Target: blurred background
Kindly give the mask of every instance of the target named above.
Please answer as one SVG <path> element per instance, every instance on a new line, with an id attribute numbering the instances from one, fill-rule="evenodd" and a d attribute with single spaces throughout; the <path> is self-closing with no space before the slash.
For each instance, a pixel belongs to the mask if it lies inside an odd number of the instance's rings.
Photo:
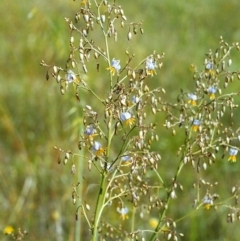
<path id="1" fill-rule="evenodd" d="M 28 240 L 74 240 L 74 232 L 75 208 L 72 204 L 71 197 L 71 185 L 76 180 L 70 175 L 71 167 L 65 168 L 57 164 L 58 154 L 53 148 L 54 145 L 67 149 L 77 150 L 78 131 L 73 123 L 78 113 L 72 109 L 74 101 L 68 94 L 62 96 L 55 81 L 45 81 L 46 69 L 38 64 L 43 60 L 50 64 L 64 65 L 69 53 L 69 29 L 63 17 L 74 18 L 75 14 L 80 8 L 80 1 L 62 0 L 52 0 L 12 1 L 2 0 L 0 4 L 0 11 L 2 18 L 0 22 L 0 76 L 1 80 L 0 97 L 0 181 L 0 222 L 0 240 L 12 240 L 9 236 L 4 235 L 3 230 L 8 225 L 14 226 L 15 231 L 19 228 L 29 231 Z M 129 42 L 120 39 L 119 48 L 123 50 L 127 48 L 136 54 L 139 61 L 154 51 L 166 54 L 163 67 L 152 80 L 152 87 L 160 85 L 166 89 L 170 101 L 175 101 L 180 89 L 191 91 L 194 87 L 190 65 L 193 64 L 203 69 L 204 58 L 209 49 L 214 49 L 218 47 L 220 35 L 229 43 L 240 40 L 239 12 L 240 6 L 239 0 L 207 0 L 177 1 L 173 0 L 129 1 L 122 0 L 116 2 L 122 6 L 129 21 L 138 21 L 143 20 L 144 35 L 133 36 L 133 41 Z M 227 224 L 226 215 L 212 210 L 208 212 L 203 212 L 196 215 L 179 223 L 179 231 L 185 233 L 185 240 L 238 240 L 240 232 L 238 227 L 239 223 Z M 230 192 L 226 187 L 239 182 L 239 162 L 233 167 L 221 166 L 221 170 L 214 169 L 208 174 L 213 181 L 219 178 L 227 178 L 230 174 L 232 179 L 226 181 L 226 186 L 221 187 L 221 192 Z M 165 137 L 158 146 L 163 157 L 169 157 L 169 152 L 178 150 L 180 138 L 174 139 Z M 191 203 L 187 203 L 190 199 L 186 190 L 186 203 L 178 203 L 179 218 L 183 214 L 187 205 L 191 211 Z M 238 54 L 233 56 L 233 67 L 239 70 L 240 59 Z M 89 79 L 94 81 L 97 76 L 89 74 Z M 239 88 L 237 81 L 233 88 Z"/>

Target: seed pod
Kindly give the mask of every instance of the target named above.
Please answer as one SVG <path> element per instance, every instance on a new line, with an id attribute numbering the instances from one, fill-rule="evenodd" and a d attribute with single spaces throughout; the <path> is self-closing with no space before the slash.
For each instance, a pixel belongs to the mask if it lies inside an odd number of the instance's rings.
<path id="1" fill-rule="evenodd" d="M 87 210 L 90 211 L 90 205 L 89 205 L 86 203 L 85 205 Z"/>
<path id="2" fill-rule="evenodd" d="M 156 112 L 156 110 L 153 106 L 152 108 L 152 112 L 155 116 Z"/>
<path id="3" fill-rule="evenodd" d="M 83 17 L 86 23 L 89 22 L 89 15 L 88 14 L 84 14 Z"/>
<path id="4" fill-rule="evenodd" d="M 71 171 L 72 174 L 74 175 L 76 172 L 76 168 L 75 164 L 72 164 Z"/>
<path id="5" fill-rule="evenodd" d="M 122 15 L 122 18 L 125 22 L 127 19 L 128 18 L 124 15 Z"/>
<path id="6" fill-rule="evenodd" d="M 63 164 L 66 165 L 68 161 L 68 159 L 64 158 Z"/>
<path id="7" fill-rule="evenodd" d="M 229 59 L 228 62 L 228 66 L 231 66 L 232 62 L 232 59 Z"/>
<path id="8" fill-rule="evenodd" d="M 101 15 L 101 19 L 102 23 L 105 23 L 106 16 L 105 15 Z"/>
<path id="9" fill-rule="evenodd" d="M 65 91 L 63 87 L 61 85 L 60 90 L 61 94 L 64 95 L 65 93 Z"/>
<path id="10" fill-rule="evenodd" d="M 132 34 L 129 30 L 127 37 L 129 41 L 130 41 L 132 37 Z"/>
<path id="11" fill-rule="evenodd" d="M 225 69 L 225 61 L 223 60 L 221 65 L 222 69 L 223 72 Z"/>
<path id="12" fill-rule="evenodd" d="M 61 162 L 61 159 L 59 155 L 58 160 L 58 164 L 62 163 Z"/>
<path id="13" fill-rule="evenodd" d="M 76 61 L 72 61 L 71 64 L 73 69 L 76 67 L 75 62 Z"/>
<path id="14" fill-rule="evenodd" d="M 56 75 L 58 71 L 58 68 L 55 66 L 53 66 L 53 71 Z"/>

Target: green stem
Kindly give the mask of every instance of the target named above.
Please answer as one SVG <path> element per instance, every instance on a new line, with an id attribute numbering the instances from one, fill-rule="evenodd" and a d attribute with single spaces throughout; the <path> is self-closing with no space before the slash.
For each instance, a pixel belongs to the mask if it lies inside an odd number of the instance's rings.
<path id="1" fill-rule="evenodd" d="M 83 167 L 84 161 L 84 153 L 83 149 L 79 151 L 79 156 L 78 160 L 79 162 L 77 166 L 76 179 L 77 177 L 78 182 L 80 182 L 79 188 L 79 192 L 78 196 L 80 196 L 77 198 L 76 205 L 78 207 L 81 205 L 82 201 L 82 193 L 83 181 L 82 183 L 83 177 L 82 179 L 83 174 L 83 170 L 84 166 Z M 82 215 L 78 215 L 78 220 L 75 221 L 75 241 L 80 241 L 81 239 L 81 235 L 82 219 Z M 80 137 L 83 131 L 83 126 L 82 121 L 80 121 L 79 128 L 79 135 Z M 79 115 L 82 119 L 82 115 L 80 114 Z"/>
<path id="2" fill-rule="evenodd" d="M 150 241 L 152 241 L 156 240 L 156 237 L 161 230 L 162 226 L 163 226 L 162 224 L 169 206 L 171 198 L 171 193 L 174 189 L 173 183 L 171 187 L 168 191 L 166 202 L 165 206 L 163 210 L 159 215 L 159 221 L 157 227 L 156 226 L 155 231 L 150 238 Z M 185 153 L 184 153 L 181 159 L 177 168 L 177 170 L 175 174 L 173 182 L 176 182 L 178 177 L 179 176 L 184 165 L 184 161 Z"/>
<path id="3" fill-rule="evenodd" d="M 96 206 L 94 218 L 94 222 L 92 232 L 92 241 L 97 241 L 98 239 L 98 226 L 100 219 L 102 211 L 103 204 L 105 196 L 105 191 L 106 191 L 104 187 L 105 187 L 106 181 L 106 174 L 107 173 L 103 172 L 101 177 L 101 181 L 98 196 Z"/>

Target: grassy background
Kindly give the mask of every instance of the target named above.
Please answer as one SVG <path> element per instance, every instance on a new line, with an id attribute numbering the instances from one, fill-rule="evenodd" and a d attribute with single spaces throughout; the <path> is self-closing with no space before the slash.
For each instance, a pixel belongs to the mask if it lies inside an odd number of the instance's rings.
<path id="1" fill-rule="evenodd" d="M 68 149 L 76 145 L 77 135 L 71 134 L 74 129 L 73 123 L 76 113 L 72 108 L 72 101 L 69 95 L 61 96 L 55 81 L 45 82 L 45 69 L 38 65 L 42 59 L 49 63 L 63 64 L 68 55 L 69 31 L 63 17 L 73 17 L 75 12 L 79 9 L 79 1 L 55 0 L 12 1 L 2 0 L 0 11 L 2 18 L 0 22 L 0 76 L 1 80 L 0 97 L 0 154 L 1 158 L 0 167 L 0 206 L 0 230 L 7 225 L 12 225 L 16 228 L 20 227 L 29 231 L 29 240 L 73 240 L 74 228 L 74 208 L 71 204 L 71 186 L 74 180 L 70 175 L 70 167 L 66 168 L 57 164 L 57 153 L 51 148 L 55 145 Z M 140 60 L 154 50 L 166 53 L 164 66 L 157 76 L 152 79 L 153 86 L 161 85 L 166 89 L 170 100 L 175 100 L 180 88 L 191 91 L 194 86 L 190 69 L 192 63 L 200 67 L 203 66 L 204 55 L 210 48 L 214 50 L 218 45 L 220 34 L 229 42 L 240 40 L 240 28 L 238 22 L 240 4 L 238 0 L 209 0 L 196 1 L 154 0 L 148 1 L 140 0 L 138 1 L 119 1 L 130 21 L 144 20 L 145 35 L 134 37 L 137 43 L 133 41 L 129 43 L 120 36 L 120 42 L 115 51 L 124 51 L 128 44 L 130 51 L 136 53 Z M 183 221 L 180 229 L 186 232 L 185 240 L 238 240 L 240 232 L 236 229 L 238 224 L 226 224 L 226 214 L 210 212 L 192 216 L 191 220 Z M 228 184 L 238 183 L 239 168 L 238 163 L 233 168 L 225 165 L 221 170 L 212 169 L 209 175 L 213 180 L 231 175 L 232 179 L 228 180 Z M 170 152 L 176 149 L 180 138 L 173 139 L 167 135 L 159 144 L 159 148 L 163 157 L 168 161 Z M 185 213 L 188 206 L 191 211 L 191 191 L 186 191 L 185 203 L 175 203 L 179 210 L 178 216 Z M 232 56 L 235 61 L 233 67 L 238 68 L 240 61 L 239 56 Z M 0 233 L 0 240 L 9 240 L 9 238 Z M 222 192 L 228 192 L 227 185 L 220 188 Z M 89 79 L 96 80 L 94 73 Z M 185 172 L 193 173 L 190 168 Z M 236 89 L 240 84 L 235 84 Z M 187 187 L 192 184 L 186 183 Z"/>

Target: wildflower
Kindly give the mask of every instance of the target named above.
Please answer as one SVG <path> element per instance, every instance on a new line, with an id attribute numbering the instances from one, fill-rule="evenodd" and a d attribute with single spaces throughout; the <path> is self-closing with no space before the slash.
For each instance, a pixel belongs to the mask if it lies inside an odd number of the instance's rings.
<path id="1" fill-rule="evenodd" d="M 121 214 L 120 215 L 122 219 L 123 220 L 128 219 L 128 215 L 127 214 L 129 211 L 127 207 L 122 207 L 124 208 L 117 208 L 117 212 Z"/>
<path id="2" fill-rule="evenodd" d="M 194 94 L 188 94 L 189 102 L 187 102 L 193 106 L 197 106 L 196 105 L 197 96 Z"/>
<path id="3" fill-rule="evenodd" d="M 140 100 L 140 98 L 139 97 L 134 95 L 133 97 L 132 95 L 131 101 L 133 104 L 137 104 Z"/>
<path id="4" fill-rule="evenodd" d="M 12 226 L 6 226 L 3 231 L 5 233 L 3 234 L 9 235 L 13 233 L 14 231 L 14 230 Z"/>
<path id="5" fill-rule="evenodd" d="M 217 88 L 213 86 L 210 86 L 208 89 L 209 96 L 211 100 L 215 99 L 215 94 L 217 90 Z"/>
<path id="6" fill-rule="evenodd" d="M 236 156 L 238 153 L 238 149 L 234 148 L 230 148 L 229 152 L 229 156 L 228 161 L 236 162 Z"/>
<path id="7" fill-rule="evenodd" d="M 193 132 L 194 130 L 195 132 L 199 130 L 199 126 L 201 125 L 201 121 L 197 119 L 194 119 L 192 125 Z"/>
<path id="8" fill-rule="evenodd" d="M 205 70 L 211 74 L 214 74 L 214 69 L 213 71 L 214 67 L 214 66 L 212 62 L 207 62 L 207 64 L 205 66 Z"/>
<path id="9" fill-rule="evenodd" d="M 120 120 L 126 122 L 126 126 L 127 125 L 131 126 L 134 122 L 135 121 L 134 117 L 132 117 L 131 113 L 127 112 L 122 112 L 120 115 Z"/>
<path id="10" fill-rule="evenodd" d="M 79 80 L 78 79 L 76 76 L 76 75 L 72 70 L 68 70 L 66 75 L 65 76 L 66 81 L 68 84 L 73 83 L 77 84 Z"/>
<path id="11" fill-rule="evenodd" d="M 152 75 L 156 74 L 156 70 L 155 69 L 157 65 L 156 64 L 153 58 L 147 58 L 146 63 L 146 67 L 145 65 L 147 75 L 149 75 L 154 76 Z"/>
<path id="12" fill-rule="evenodd" d="M 149 223 L 152 228 L 156 228 L 158 224 L 159 220 L 156 218 L 150 218 Z"/>
<path id="13" fill-rule="evenodd" d="M 212 70 L 214 65 L 213 64 L 212 62 L 207 62 L 206 66 L 205 64 L 205 69 L 208 70 Z"/>
<path id="14" fill-rule="evenodd" d="M 213 205 L 213 201 L 212 197 L 211 197 L 208 195 L 206 195 L 203 199 L 203 204 L 204 204 L 206 209 L 211 209 L 209 208 Z"/>
<path id="15" fill-rule="evenodd" d="M 96 141 L 93 143 L 93 151 L 96 152 L 96 156 L 99 156 L 103 154 L 104 152 L 104 148 L 102 148 L 102 146 L 100 142 Z"/>
<path id="16" fill-rule="evenodd" d="M 112 75 L 114 76 L 116 72 L 118 73 L 121 68 L 120 64 L 120 60 L 115 60 L 114 57 L 111 63 L 111 66 L 106 69 L 109 70 Z"/>
<path id="17" fill-rule="evenodd" d="M 128 164 L 132 161 L 130 156 L 126 155 L 125 155 L 121 157 L 121 161 L 125 163 L 123 164 Z"/>
<path id="18" fill-rule="evenodd" d="M 84 5 L 88 2 L 86 0 L 82 0 L 81 3 L 81 5 Z"/>
<path id="19" fill-rule="evenodd" d="M 94 133 L 96 133 L 96 129 L 92 126 L 90 125 L 88 126 L 87 126 L 84 133 L 86 134 L 84 135 L 87 135 L 90 140 L 92 140 L 94 136 L 98 135 Z"/>

